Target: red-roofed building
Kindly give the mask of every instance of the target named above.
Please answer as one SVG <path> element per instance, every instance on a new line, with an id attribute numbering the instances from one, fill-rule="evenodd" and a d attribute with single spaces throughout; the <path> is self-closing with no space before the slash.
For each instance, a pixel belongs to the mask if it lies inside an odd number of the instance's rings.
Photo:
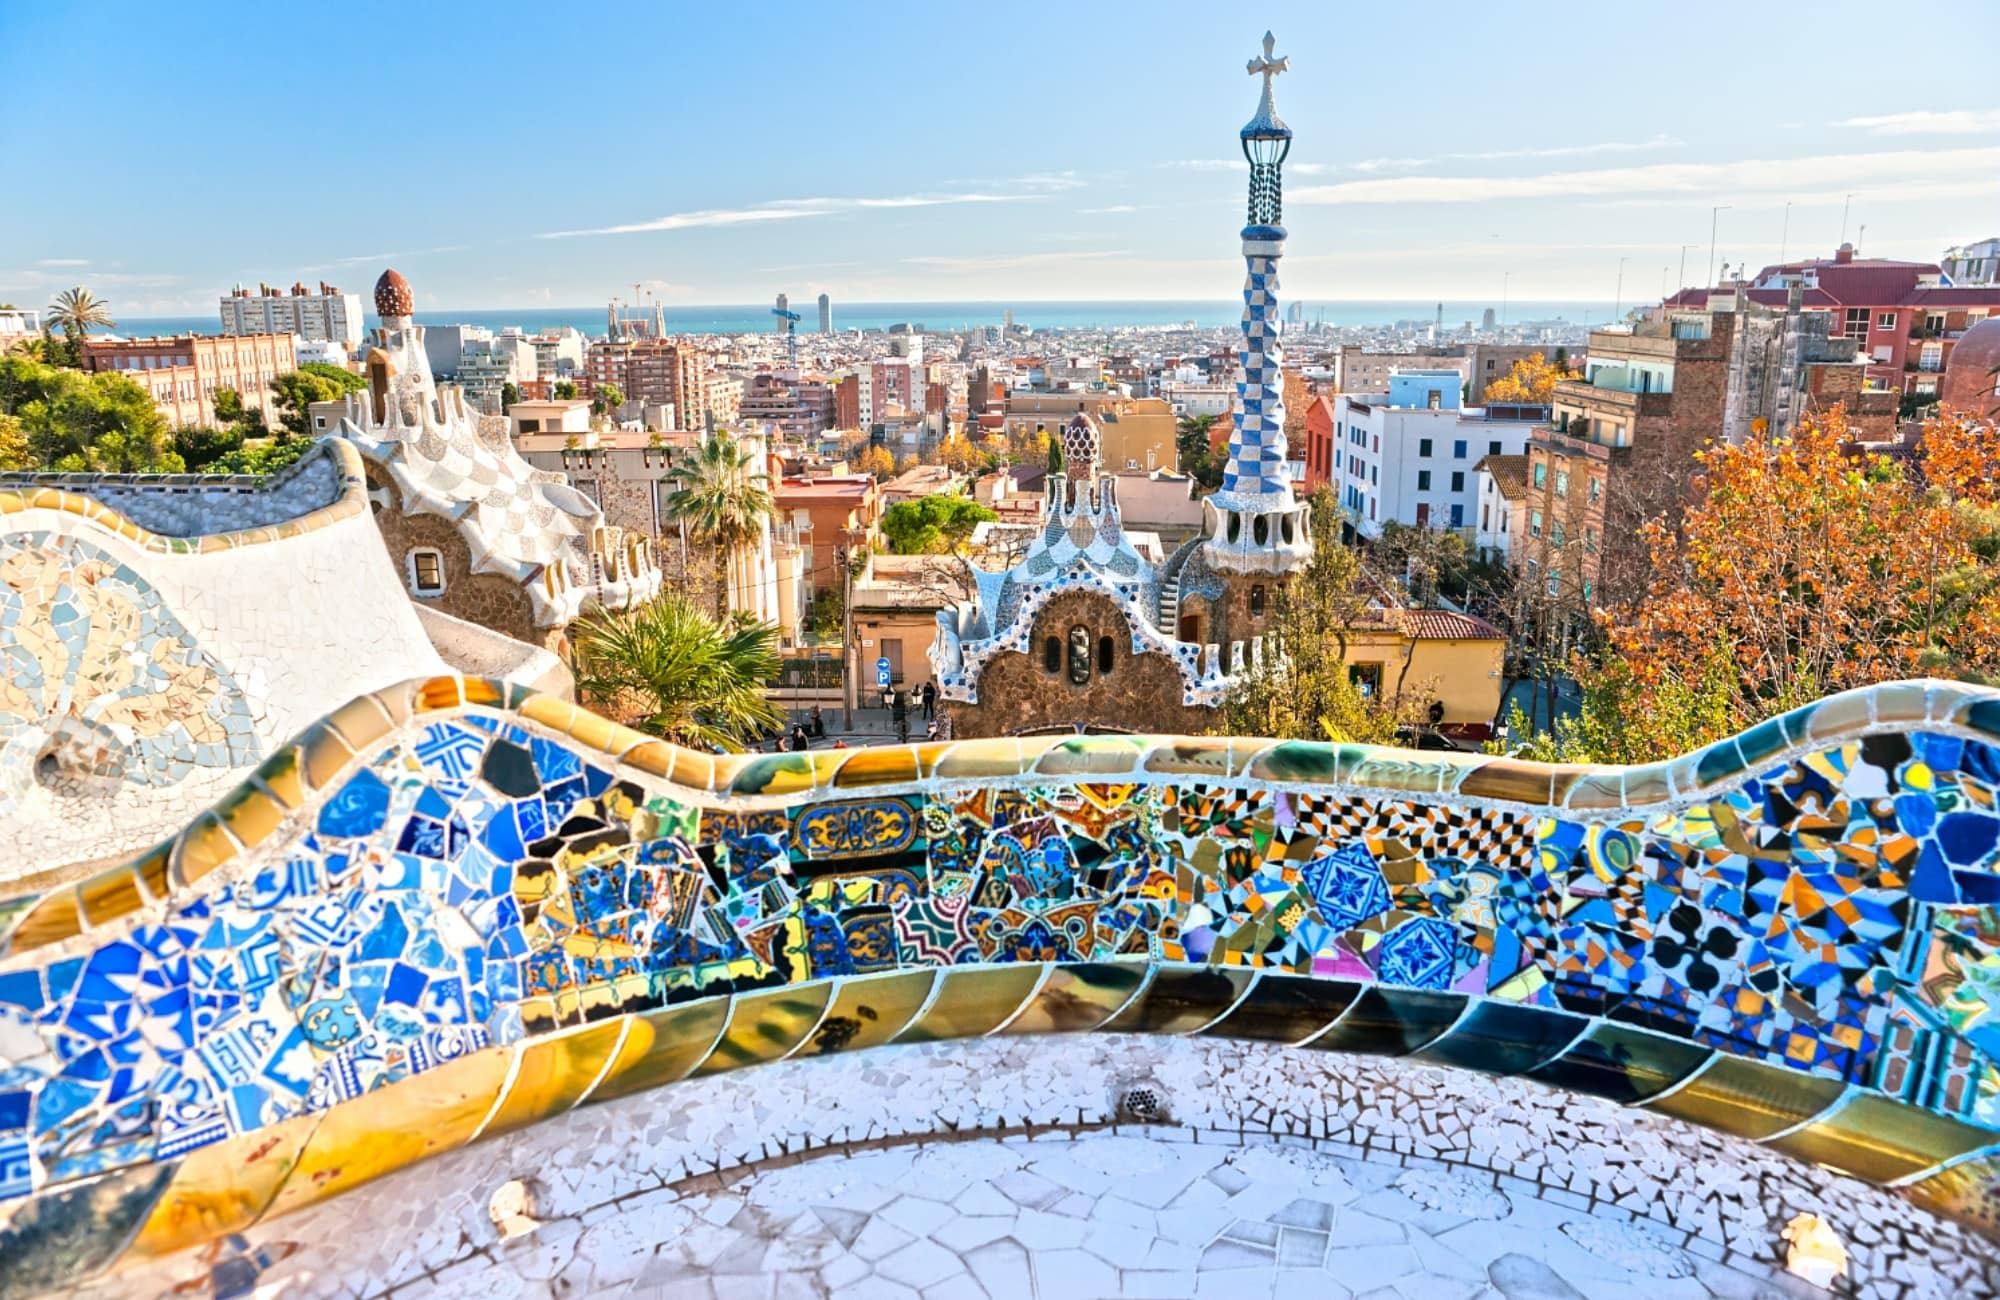
<path id="1" fill-rule="evenodd" d="M 1936 263 L 1856 258 L 1851 245 L 1843 244 L 1832 258 L 1788 262 L 1765 267 L 1753 277 L 1708 289 L 1686 289 L 1668 299 L 1655 315 L 1670 315 L 1677 310 L 1727 310 L 1740 300 L 1782 309 L 1793 286 L 1801 287 L 1803 310 L 1831 314 L 1830 336 L 1855 340 L 1866 363 L 1866 376 L 1871 386 L 1926 396 L 1937 394 L 1953 345 L 1974 323 L 2000 315 L 2000 285 L 1954 286 Z"/>

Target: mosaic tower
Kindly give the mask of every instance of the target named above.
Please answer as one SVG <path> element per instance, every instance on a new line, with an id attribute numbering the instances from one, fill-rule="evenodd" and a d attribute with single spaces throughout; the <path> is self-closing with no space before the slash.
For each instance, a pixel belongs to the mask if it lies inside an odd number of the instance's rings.
<path id="1" fill-rule="evenodd" d="M 1274 36 L 1265 33 L 1262 54 L 1248 61 L 1248 73 L 1264 78 L 1258 110 L 1239 133 L 1242 150 L 1250 166 L 1247 223 L 1240 233 L 1246 268 L 1237 396 L 1222 487 L 1204 502 L 1204 548 L 1211 566 L 1226 573 L 1291 573 L 1302 567 L 1312 553 L 1307 514 L 1292 492 L 1284 427 L 1282 323 L 1278 303 L 1278 267 L 1287 233 L 1282 223 L 1282 168 L 1294 134 L 1275 111 L 1273 79 L 1288 69 L 1288 58 L 1274 56 Z"/>

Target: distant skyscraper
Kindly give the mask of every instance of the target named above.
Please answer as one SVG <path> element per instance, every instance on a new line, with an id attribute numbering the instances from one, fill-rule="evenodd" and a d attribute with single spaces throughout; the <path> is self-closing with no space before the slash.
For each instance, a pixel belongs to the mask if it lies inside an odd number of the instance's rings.
<path id="1" fill-rule="evenodd" d="M 1003 327 L 1002 325 L 1003 336 L 1011 335 L 1013 328 L 1013 315 L 1011 309 L 1006 309 L 1003 313 Z"/>
<path id="2" fill-rule="evenodd" d="M 823 335 L 830 335 L 833 331 L 832 307 L 830 297 L 827 293 L 822 293 L 818 298 L 819 332 Z"/>
<path id="3" fill-rule="evenodd" d="M 1484 310 L 1482 318 L 1481 328 L 1486 331 L 1493 331 L 1496 327 L 1496 310 L 1490 307 Z"/>

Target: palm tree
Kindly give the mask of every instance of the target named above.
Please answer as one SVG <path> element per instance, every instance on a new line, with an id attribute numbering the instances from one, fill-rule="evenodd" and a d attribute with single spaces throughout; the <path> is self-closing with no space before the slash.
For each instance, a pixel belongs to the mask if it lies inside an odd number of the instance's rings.
<path id="1" fill-rule="evenodd" d="M 679 483 L 665 503 L 669 516 L 686 524 L 692 536 L 717 548 L 721 571 L 717 602 L 717 618 L 726 617 L 729 607 L 729 578 L 737 552 L 760 537 L 763 523 L 775 509 L 768 476 L 758 470 L 754 455 L 726 433 L 712 433 L 678 459 L 671 474 Z"/>
<path id="2" fill-rule="evenodd" d="M 116 323 L 110 315 L 107 304 L 82 287 L 75 287 L 59 293 L 48 309 L 49 326 L 61 328 L 67 339 L 72 362 L 81 364 L 83 343 L 92 327 L 112 328 Z"/>
<path id="3" fill-rule="evenodd" d="M 636 724 L 648 732 L 691 747 L 736 749 L 783 722 L 783 715 L 764 694 L 764 684 L 777 676 L 780 668 L 777 627 L 740 618 L 719 622 L 680 592 L 670 591 L 633 612 L 593 611 L 571 628 L 579 692 L 610 712 L 643 715 Z"/>

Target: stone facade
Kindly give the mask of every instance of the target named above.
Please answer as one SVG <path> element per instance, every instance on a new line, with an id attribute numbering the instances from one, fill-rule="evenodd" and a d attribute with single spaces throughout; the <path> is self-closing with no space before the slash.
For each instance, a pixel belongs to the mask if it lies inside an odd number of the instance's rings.
<path id="1" fill-rule="evenodd" d="M 474 412 L 456 387 L 435 384 L 425 347 L 425 328 L 412 320 L 414 297 L 406 280 L 392 269 L 377 282 L 376 304 L 383 321 L 364 360 L 369 391 L 348 397 L 337 431 L 364 456 L 381 533 L 413 599 L 435 602 L 446 613 L 553 651 L 566 646 L 563 630 L 588 607 L 630 608 L 656 596 L 663 580 L 648 536 L 609 525 L 594 498 L 566 484 L 561 474 L 534 468 L 515 450 L 506 418 Z"/>
<path id="2" fill-rule="evenodd" d="M 1184 704 L 1184 677 L 1177 663 L 1160 654 L 1131 653 L 1131 632 L 1124 609 L 1100 593 L 1073 590 L 1053 597 L 1030 624 L 1028 652 L 1003 651 L 986 664 L 981 675 L 981 702 L 949 706 L 955 735 L 969 737 L 1020 734 L 1046 729 L 1073 730 L 1080 719 L 1088 730 L 1145 730 L 1201 731 L 1212 722 L 1213 710 Z M 1082 663 L 1073 671 L 1072 631 L 1082 628 Z"/>
<path id="3" fill-rule="evenodd" d="M 564 654 L 568 646 L 563 627 L 537 627 L 533 603 L 520 585 L 501 575 L 474 571 L 469 550 L 454 524 L 441 516 L 406 511 L 398 488 L 379 467 L 370 466 L 368 480 L 378 530 L 394 564 L 408 586 L 411 600 L 519 641 Z M 418 553 L 436 552 L 440 558 L 440 590 L 432 594 L 432 586 L 419 586 L 412 569 Z"/>

